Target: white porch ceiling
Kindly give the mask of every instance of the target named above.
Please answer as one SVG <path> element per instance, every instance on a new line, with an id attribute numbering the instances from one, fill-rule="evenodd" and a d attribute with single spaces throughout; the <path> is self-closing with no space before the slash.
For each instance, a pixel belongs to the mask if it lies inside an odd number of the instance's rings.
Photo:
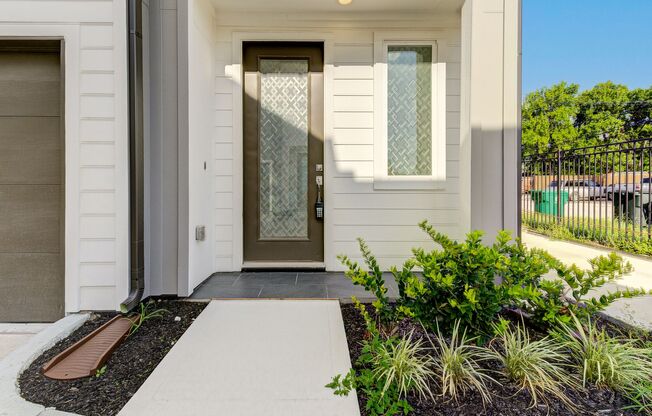
<path id="1" fill-rule="evenodd" d="M 212 0 L 216 11 L 252 12 L 305 13 L 317 12 L 328 13 L 335 13 L 384 12 L 396 12 L 413 13 L 418 12 L 441 13 L 450 13 L 459 12 L 465 0 L 353 0 L 352 4 L 345 6 L 340 6 L 336 0 Z"/>

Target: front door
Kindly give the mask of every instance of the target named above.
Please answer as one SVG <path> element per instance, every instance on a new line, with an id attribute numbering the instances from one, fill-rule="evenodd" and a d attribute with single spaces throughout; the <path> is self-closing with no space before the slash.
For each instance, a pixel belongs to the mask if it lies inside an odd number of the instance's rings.
<path id="1" fill-rule="evenodd" d="M 323 44 L 303 42 L 245 42 L 243 46 L 244 96 L 244 260 L 250 262 L 323 262 L 323 221 L 316 217 L 315 206 L 320 186 L 316 183 L 323 176 Z"/>

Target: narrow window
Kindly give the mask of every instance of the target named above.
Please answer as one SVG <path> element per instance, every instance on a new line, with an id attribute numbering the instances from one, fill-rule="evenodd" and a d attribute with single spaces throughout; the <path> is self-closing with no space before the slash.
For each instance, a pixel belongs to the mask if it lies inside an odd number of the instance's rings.
<path id="1" fill-rule="evenodd" d="M 387 175 L 392 176 L 432 176 L 433 101 L 432 75 L 433 49 L 431 45 L 387 45 Z"/>

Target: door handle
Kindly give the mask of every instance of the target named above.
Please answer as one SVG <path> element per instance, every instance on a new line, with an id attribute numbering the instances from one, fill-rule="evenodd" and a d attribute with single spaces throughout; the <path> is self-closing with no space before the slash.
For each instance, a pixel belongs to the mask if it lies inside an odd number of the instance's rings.
<path id="1" fill-rule="evenodd" d="M 321 188 L 323 184 L 323 176 L 317 174 L 316 178 L 316 182 L 318 190 L 317 196 L 317 200 L 315 204 L 315 214 L 317 219 L 319 220 L 323 220 L 324 216 L 324 204 L 321 195 Z"/>

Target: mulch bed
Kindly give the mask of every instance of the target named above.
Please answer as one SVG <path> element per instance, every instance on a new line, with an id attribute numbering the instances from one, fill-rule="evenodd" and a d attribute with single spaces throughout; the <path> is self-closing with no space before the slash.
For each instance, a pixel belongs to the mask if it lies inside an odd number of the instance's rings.
<path id="1" fill-rule="evenodd" d="M 492 384 L 493 401 L 484 407 L 480 395 L 474 392 L 468 394 L 457 403 L 448 400 L 437 395 L 435 401 L 429 400 L 421 400 L 417 397 L 408 397 L 408 401 L 414 409 L 412 414 L 420 416 L 441 415 L 449 416 L 468 415 L 516 416 L 531 415 L 568 415 L 573 414 L 570 410 L 557 401 L 552 401 L 547 405 L 542 404 L 530 409 L 531 400 L 530 395 L 497 373 L 494 377 L 501 385 Z M 584 415 L 638 415 L 638 413 L 621 409 L 629 404 L 626 399 L 612 391 L 590 387 L 584 392 L 567 390 L 568 397 L 579 407 L 578 413 Z M 351 358 L 354 368 L 361 351 L 361 344 L 364 339 L 366 332 L 365 322 L 353 304 L 342 304 L 341 309 Z M 398 331 L 400 335 L 408 334 L 413 330 L 415 339 L 425 337 L 422 327 L 413 321 L 406 319 L 401 322 Z M 358 399 L 362 415 L 367 416 L 365 409 L 366 398 L 358 392 Z M 432 392 L 439 391 L 435 385 Z M 612 325 L 607 322 L 603 325 Z"/>
<path id="2" fill-rule="evenodd" d="M 96 313 L 81 327 L 67 338 L 61 341 L 33 362 L 21 375 L 19 379 L 21 394 L 26 400 L 59 410 L 71 412 L 87 416 L 99 416 L 116 415 L 144 382 L 162 359 L 205 307 L 207 303 L 165 300 L 160 300 L 155 307 L 169 310 L 162 318 L 154 318 L 144 322 L 138 331 L 124 341 L 116 350 L 106 364 L 106 371 L 100 376 L 68 381 L 51 380 L 41 374 L 41 367 L 53 357 L 112 318 L 117 313 Z M 182 319 L 178 322 L 174 321 L 176 316 Z"/>

